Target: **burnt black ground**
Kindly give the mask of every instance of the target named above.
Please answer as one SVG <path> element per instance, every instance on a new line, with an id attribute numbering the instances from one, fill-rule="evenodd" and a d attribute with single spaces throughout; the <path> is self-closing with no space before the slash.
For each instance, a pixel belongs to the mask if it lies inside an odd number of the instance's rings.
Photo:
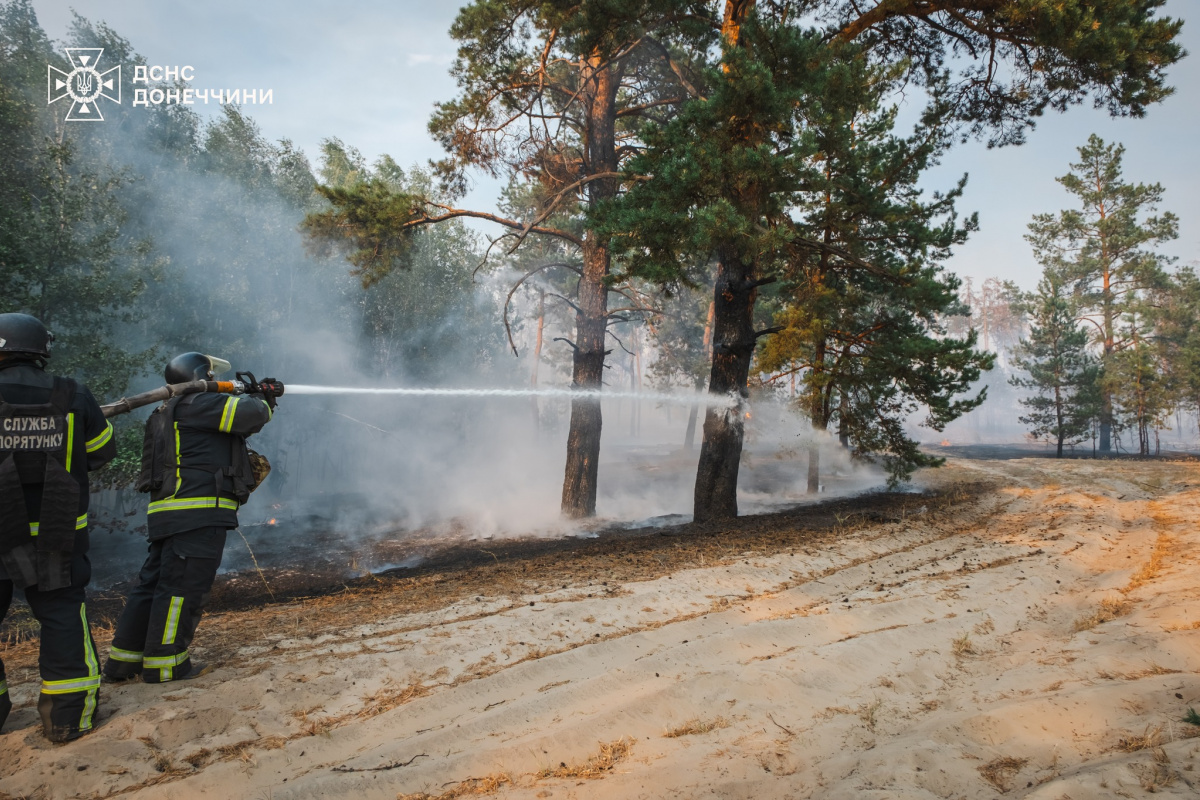
<path id="1" fill-rule="evenodd" d="M 394 537 L 382 536 L 356 557 L 360 563 L 409 564 L 351 575 L 338 532 L 329 530 L 306 531 L 303 563 L 294 566 L 241 570 L 218 575 L 208 611 L 215 613 L 255 609 L 338 593 L 387 592 L 391 586 L 419 579 L 485 585 L 502 573 L 498 593 L 504 593 L 505 580 L 562 582 L 562 586 L 595 586 L 598 592 L 611 581 L 643 579 L 739 554 L 786 551 L 835 534 L 848 527 L 899 520 L 928 508 L 961 502 L 971 493 L 958 486 L 953 497 L 937 492 L 922 493 L 877 491 L 796 506 L 771 513 L 746 516 L 730 521 L 637 527 L 619 525 L 586 532 L 584 536 L 467 540 L 465 532 L 442 529 L 396 531 Z M 123 606 L 128 580 L 89 594 L 89 616 L 98 627 L 112 625 Z M 25 606 L 15 606 L 0 630 L 0 641 L 29 638 L 37 629 Z M 231 533 L 227 551 L 246 547 L 236 533 Z"/>

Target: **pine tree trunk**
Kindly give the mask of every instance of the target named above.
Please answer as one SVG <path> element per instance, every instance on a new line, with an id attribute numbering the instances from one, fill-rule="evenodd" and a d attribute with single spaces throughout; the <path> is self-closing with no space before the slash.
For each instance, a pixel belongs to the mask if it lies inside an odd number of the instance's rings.
<path id="1" fill-rule="evenodd" d="M 1111 286 L 1111 277 L 1106 265 L 1103 278 L 1104 336 L 1102 370 L 1111 364 L 1111 357 L 1115 350 L 1115 331 L 1113 301 Z M 1113 401 L 1111 387 L 1105 382 L 1101 383 L 1101 410 L 1099 450 L 1103 453 L 1111 452 L 1112 446 Z"/>
<path id="2" fill-rule="evenodd" d="M 719 253 L 713 304 L 713 348 L 709 393 L 718 397 L 718 403 L 707 408 L 703 427 L 704 437 L 698 464 L 694 496 L 694 521 L 737 518 L 737 482 L 744 437 L 744 401 L 748 396 L 747 383 L 755 342 L 753 327 L 753 310 L 757 292 L 756 266 L 732 249 Z M 722 26 L 722 36 L 726 47 L 741 46 L 740 33 L 742 24 L 755 7 L 755 0 L 726 0 Z"/>
<path id="3" fill-rule="evenodd" d="M 577 329 L 573 361 L 573 387 L 585 390 L 599 390 L 602 385 L 608 317 L 606 280 L 610 264 L 609 240 L 590 230 L 585 235 L 583 250 L 583 270 L 578 291 Z M 562 513 L 569 518 L 581 518 L 595 515 L 602 420 L 600 401 L 595 399 L 573 399 L 567 444 L 567 455 L 562 496 Z M 589 57 L 581 72 L 583 89 L 581 93 L 588 117 L 585 167 L 590 174 L 616 172 L 618 167 L 616 152 L 616 94 L 621 81 L 616 68 L 606 64 L 605 58 L 598 53 Z M 590 181 L 587 188 L 588 204 L 593 205 L 615 196 L 619 185 L 613 178 Z"/>
<path id="4" fill-rule="evenodd" d="M 820 487 L 820 454 L 821 434 L 827 429 L 827 417 L 825 411 L 823 379 L 819 376 L 824 375 L 826 346 L 824 334 L 818 334 L 816 344 L 810 381 L 809 411 L 813 436 L 808 449 L 807 494 L 818 494 Z"/>
<path id="5" fill-rule="evenodd" d="M 710 358 L 711 350 L 714 310 L 714 304 L 710 302 L 707 314 L 705 327 L 702 340 L 702 351 L 705 359 Z M 694 447 L 696 424 L 698 415 L 699 403 L 693 403 L 690 408 L 685 439 L 685 449 L 690 452 Z M 702 376 L 695 379 L 695 389 L 698 394 L 703 387 L 704 381 Z"/>
<path id="6" fill-rule="evenodd" d="M 607 321 L 607 290 L 602 281 L 608 265 L 608 250 L 589 238 L 584 245 L 584 279 L 580 282 L 575 347 L 573 358 L 573 387 L 585 390 L 601 389 L 604 368 Z M 595 514 L 602 421 L 601 406 L 599 399 L 572 399 L 562 500 L 562 513 L 569 518 L 584 518 Z"/>
<path id="7" fill-rule="evenodd" d="M 709 392 L 719 399 L 706 410 L 703 441 L 698 465 L 694 496 L 694 517 L 696 521 L 737 517 L 737 481 L 744 434 L 744 399 L 748 397 L 747 383 L 755 342 L 752 320 L 757 288 L 754 279 L 755 267 L 730 254 L 719 258 L 714 293 L 713 353 Z M 736 404 L 728 403 L 731 396 L 740 399 Z"/>
<path id="8" fill-rule="evenodd" d="M 840 446 L 844 449 L 849 449 L 849 399 L 845 392 L 841 392 L 839 398 L 839 440 Z"/>
<path id="9" fill-rule="evenodd" d="M 689 452 L 694 449 L 696 425 L 698 416 L 699 403 L 694 403 L 689 407 L 689 412 L 686 430 L 684 448 Z M 697 394 L 703 387 L 703 378 L 697 378 L 694 383 Z"/>
<path id="10" fill-rule="evenodd" d="M 809 444 L 808 453 L 807 490 L 807 494 L 817 494 L 820 490 L 820 445 L 815 439 Z"/>

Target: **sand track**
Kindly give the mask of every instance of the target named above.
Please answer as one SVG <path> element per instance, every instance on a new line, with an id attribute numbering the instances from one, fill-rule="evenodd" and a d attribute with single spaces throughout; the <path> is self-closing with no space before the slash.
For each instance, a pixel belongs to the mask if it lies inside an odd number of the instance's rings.
<path id="1" fill-rule="evenodd" d="M 507 564 L 419 580 L 463 585 L 433 601 L 397 608 L 390 588 L 342 602 L 335 598 L 213 618 L 199 633 L 220 665 L 212 674 L 178 686 L 106 686 L 101 727 L 68 746 L 49 746 L 36 731 L 28 646 L 6 654 L 18 706 L 0 739 L 0 792 L 12 797 L 269 798 L 440 796 L 489 793 L 501 798 L 570 797 L 874 798 L 1137 797 L 1149 790 L 1183 797 L 1200 793 L 1200 728 L 1179 721 L 1190 706 L 1200 708 L 1200 469 L 1193 464 L 1029 460 L 958 462 L 923 477 L 939 496 L 861 515 L 838 512 L 827 530 L 749 545 L 727 530 L 720 556 L 681 568 L 663 554 L 698 543 L 664 536 L 642 554 L 644 575 L 608 580 L 591 561 L 589 581 L 563 553 L 544 563 Z M 983 481 L 987 492 L 958 491 Z"/>

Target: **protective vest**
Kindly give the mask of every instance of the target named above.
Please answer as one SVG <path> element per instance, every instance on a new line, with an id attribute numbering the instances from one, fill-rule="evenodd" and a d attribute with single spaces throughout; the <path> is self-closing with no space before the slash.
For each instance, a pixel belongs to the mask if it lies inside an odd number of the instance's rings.
<path id="1" fill-rule="evenodd" d="M 197 527 L 236 527 L 236 510 L 247 501 L 257 482 L 244 435 L 237 434 L 233 422 L 237 402 L 224 397 L 196 394 L 171 399 L 158 408 L 147 421 L 143 442 L 142 466 L 137 489 L 150 494 L 148 534 L 152 540 Z M 180 454 L 181 447 L 188 449 L 191 455 Z"/>
<path id="2" fill-rule="evenodd" d="M 26 405 L 11 404 L 0 398 L 0 560 L 16 586 L 23 588 L 36 584 L 43 591 L 70 586 L 70 565 L 79 519 L 80 484 L 72 474 L 75 459 L 86 457 L 75 416 L 71 410 L 77 387 L 70 379 L 55 377 L 48 403 Z M 26 502 L 26 487 L 40 488 L 40 512 L 38 521 L 31 521 Z"/>

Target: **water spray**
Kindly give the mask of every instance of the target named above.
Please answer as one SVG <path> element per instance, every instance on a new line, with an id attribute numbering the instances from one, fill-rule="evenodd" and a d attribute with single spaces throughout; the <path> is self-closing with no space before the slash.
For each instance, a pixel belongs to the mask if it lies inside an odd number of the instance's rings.
<path id="1" fill-rule="evenodd" d="M 418 397 L 509 398 L 524 398 L 537 397 L 567 399 L 631 399 L 688 406 L 701 402 L 713 403 L 719 399 L 715 396 L 689 393 L 642 392 L 561 388 L 531 389 L 474 389 L 431 387 L 398 388 L 344 387 L 289 384 L 287 390 L 289 395 L 350 395 Z M 730 397 L 727 402 L 731 405 L 737 404 L 737 398 Z"/>
<path id="2" fill-rule="evenodd" d="M 478 389 L 431 387 L 390 387 L 386 388 L 289 384 L 285 389 L 290 396 L 348 395 L 365 396 L 493 398 L 541 398 L 602 400 L 609 399 L 624 399 L 687 406 L 702 402 L 732 407 L 740 404 L 740 398 L 732 394 L 722 398 L 709 394 L 576 389 L 568 388 L 518 389 L 496 388 Z M 286 392 L 282 381 L 271 378 L 256 380 L 250 372 L 239 372 L 235 381 L 196 381 L 168 385 L 101 406 L 105 417 L 113 417 L 153 403 L 166 401 L 174 397 L 195 393 L 248 394 L 262 394 L 271 403 Z"/>

